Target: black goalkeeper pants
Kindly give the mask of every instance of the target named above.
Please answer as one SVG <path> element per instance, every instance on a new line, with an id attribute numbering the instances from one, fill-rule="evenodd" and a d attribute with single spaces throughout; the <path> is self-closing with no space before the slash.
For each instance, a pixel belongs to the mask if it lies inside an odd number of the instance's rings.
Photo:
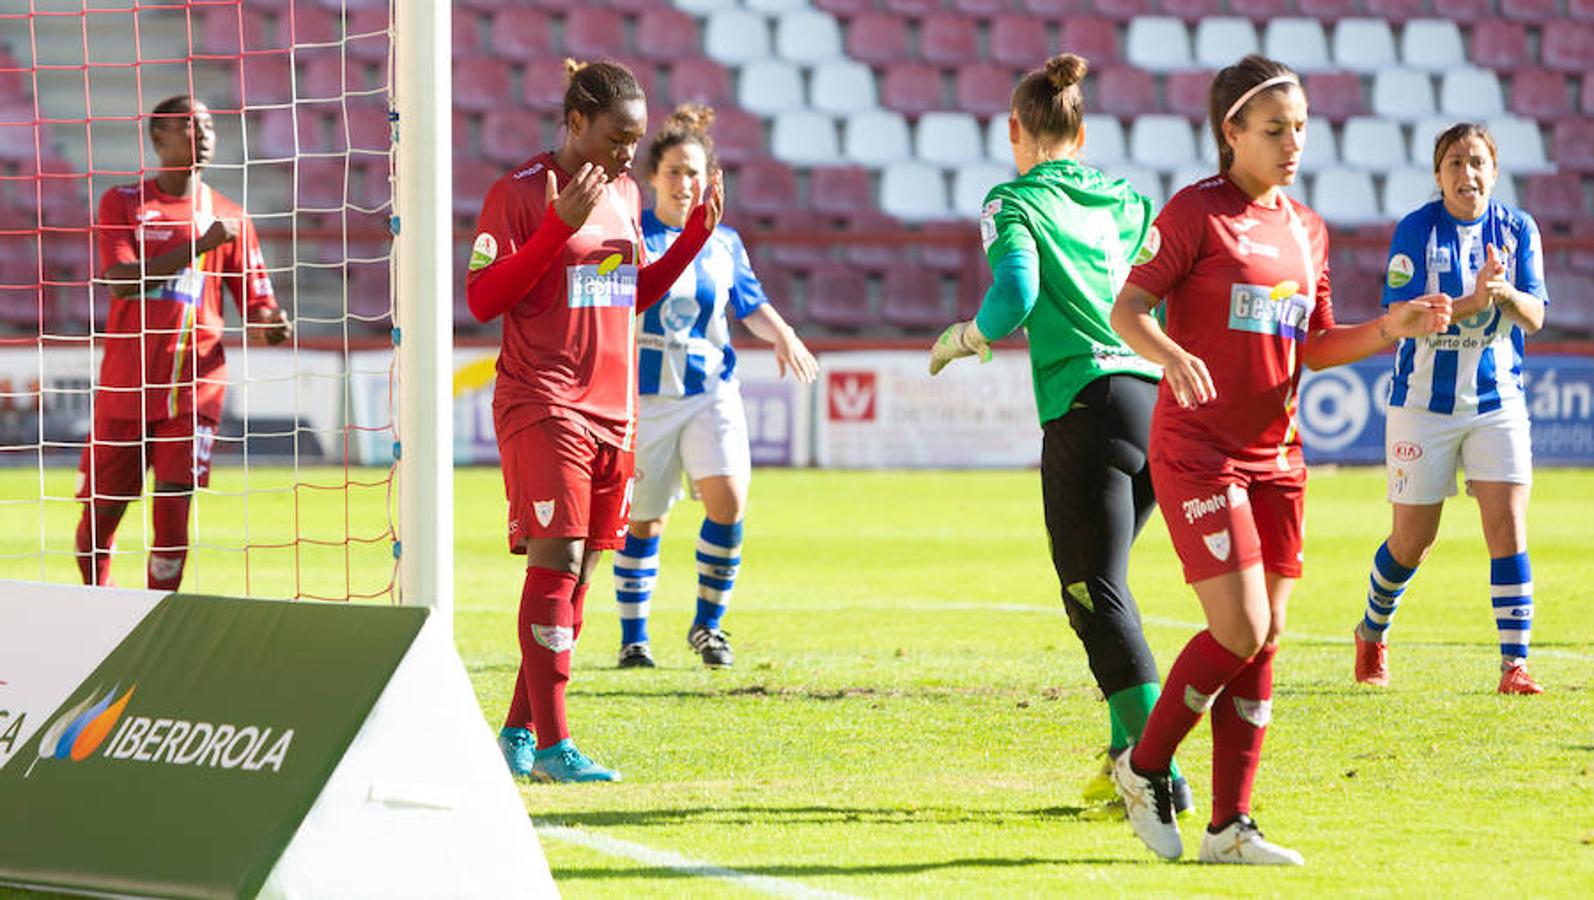
<path id="1" fill-rule="evenodd" d="M 1157 668 L 1143 636 L 1140 613 L 1126 581 L 1131 545 L 1155 506 L 1147 454 L 1151 416 L 1157 393 L 1156 384 L 1132 375 L 1114 374 L 1099 377 L 1080 391 L 1067 414 L 1044 423 L 1041 474 L 1045 518 L 1053 563 L 1062 586 L 1062 597 L 1071 625 L 1087 651 L 1090 669 L 1107 697 L 1125 688 L 1158 680 Z"/>

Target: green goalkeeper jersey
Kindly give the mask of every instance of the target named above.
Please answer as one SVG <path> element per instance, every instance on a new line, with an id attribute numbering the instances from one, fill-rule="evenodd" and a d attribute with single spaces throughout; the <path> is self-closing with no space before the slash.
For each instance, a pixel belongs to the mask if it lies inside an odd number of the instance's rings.
<path id="1" fill-rule="evenodd" d="M 994 341 L 1022 325 L 1027 332 L 1038 414 L 1042 423 L 1067 414 L 1079 389 L 1104 374 L 1129 373 L 1158 381 L 1161 369 L 1134 354 L 1110 326 L 1111 307 L 1150 231 L 1153 204 L 1123 180 L 1110 180 L 1092 167 L 1068 159 L 1039 163 L 1023 176 L 995 187 L 987 194 L 980 218 L 981 237 L 990 265 L 998 274 L 997 283 L 986 297 L 976 321 L 987 338 Z M 1004 270 L 1034 265 L 1038 270 L 1038 291 L 1030 290 L 1031 298 L 1016 299 L 1002 291 Z"/>

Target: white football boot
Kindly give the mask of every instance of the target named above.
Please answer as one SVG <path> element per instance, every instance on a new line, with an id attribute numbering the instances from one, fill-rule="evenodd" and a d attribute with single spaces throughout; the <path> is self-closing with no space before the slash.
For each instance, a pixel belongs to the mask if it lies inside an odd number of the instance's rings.
<path id="1" fill-rule="evenodd" d="M 1304 859 L 1299 852 L 1266 841 L 1254 821 L 1242 814 L 1216 834 L 1204 830 L 1198 857 L 1200 863 L 1255 865 L 1304 865 Z"/>
<path id="2" fill-rule="evenodd" d="M 1126 815 L 1135 833 L 1151 850 L 1164 859 L 1175 860 L 1182 856 L 1183 847 L 1173 810 L 1171 779 L 1167 773 L 1149 777 L 1136 772 L 1130 762 L 1132 747 L 1120 754 L 1113 764 L 1113 779 L 1118 793 L 1123 802 Z"/>

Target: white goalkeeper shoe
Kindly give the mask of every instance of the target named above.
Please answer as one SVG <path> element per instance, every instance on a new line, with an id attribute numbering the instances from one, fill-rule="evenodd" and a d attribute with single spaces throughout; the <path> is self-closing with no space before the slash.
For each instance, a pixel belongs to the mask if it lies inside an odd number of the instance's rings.
<path id="1" fill-rule="evenodd" d="M 1164 859 L 1175 860 L 1182 856 L 1183 846 L 1174 815 L 1171 778 L 1168 773 L 1146 775 L 1136 771 L 1131 764 L 1132 746 L 1117 757 L 1113 769 L 1113 779 L 1119 795 L 1123 802 L 1126 815 L 1136 835 L 1155 853 Z"/>
<path id="2" fill-rule="evenodd" d="M 1301 866 L 1305 863 L 1302 855 L 1296 851 L 1266 841 L 1254 821 L 1242 814 L 1218 832 L 1204 831 L 1198 857 L 1200 863 L 1255 865 L 1282 865 Z"/>

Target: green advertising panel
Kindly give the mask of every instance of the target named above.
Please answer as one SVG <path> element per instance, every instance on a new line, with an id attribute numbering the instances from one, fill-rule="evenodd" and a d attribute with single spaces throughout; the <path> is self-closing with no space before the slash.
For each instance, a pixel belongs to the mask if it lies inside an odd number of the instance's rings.
<path id="1" fill-rule="evenodd" d="M 0 771 L 0 882 L 156 895 L 251 896 L 259 890 L 424 624 L 426 609 L 229 599 L 176 594 L 163 599 Z"/>

